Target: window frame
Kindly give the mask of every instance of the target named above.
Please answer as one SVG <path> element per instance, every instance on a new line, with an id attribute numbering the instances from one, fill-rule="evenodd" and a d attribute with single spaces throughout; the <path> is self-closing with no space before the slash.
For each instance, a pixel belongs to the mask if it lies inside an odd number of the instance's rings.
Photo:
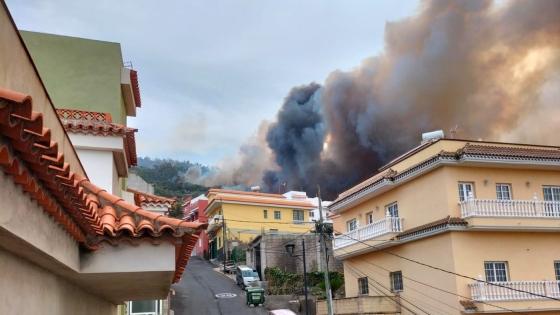
<path id="1" fill-rule="evenodd" d="M 509 270 L 508 262 L 506 261 L 484 261 L 484 268 L 485 280 L 488 282 L 506 282 L 510 281 Z M 498 280 L 498 274 L 496 266 L 499 264 L 503 264 L 504 266 L 504 272 L 505 280 Z M 488 272 L 490 270 L 492 271 L 492 275 L 494 278 L 494 280 L 490 280 Z M 486 265 L 492 265 L 492 269 L 488 269 Z"/>
<path id="2" fill-rule="evenodd" d="M 358 227 L 357 223 L 357 219 L 356 218 L 352 218 L 354 219 L 349 220 L 346 222 L 346 226 L 347 232 L 350 232 L 356 230 Z M 350 229 L 351 225 L 352 227 L 352 222 L 354 227 L 353 229 Z"/>
<path id="3" fill-rule="evenodd" d="M 268 209 L 263 209 L 263 217 L 264 219 L 268 219 Z"/>
<path id="4" fill-rule="evenodd" d="M 556 260 L 555 262 L 554 260 L 554 267 L 556 279 L 558 281 L 560 281 L 560 260 Z"/>
<path id="5" fill-rule="evenodd" d="M 298 209 L 293 209 L 292 212 L 292 217 L 293 223 L 298 224 L 302 224 L 305 220 L 305 215 L 304 210 Z M 301 220 L 296 220 L 296 213 L 301 214 Z"/>
<path id="6" fill-rule="evenodd" d="M 366 220 L 366 224 L 372 224 L 374 222 L 373 217 L 373 211 L 372 211 L 365 213 Z"/>
<path id="7" fill-rule="evenodd" d="M 358 284 L 358 295 L 362 295 L 361 296 L 365 295 L 369 295 L 369 281 L 367 276 L 365 277 L 361 277 L 357 278 Z M 365 285 L 364 283 L 365 280 Z"/>
<path id="8" fill-rule="evenodd" d="M 542 186 L 543 194 L 543 200 L 548 201 L 560 202 L 560 186 L 554 185 L 544 185 Z M 553 198 L 551 199 L 547 199 L 547 195 L 545 192 L 546 189 L 550 189 L 551 190 L 549 196 Z M 554 190 L 558 190 L 558 194 L 556 195 L 555 196 Z"/>
<path id="9" fill-rule="evenodd" d="M 274 219 L 277 220 L 281 220 L 282 218 L 281 211 L 279 210 L 274 210 Z"/>
<path id="10" fill-rule="evenodd" d="M 458 184 L 458 189 L 459 201 L 462 202 L 468 200 L 469 196 L 468 194 L 466 195 L 462 193 L 462 186 L 465 185 L 470 185 L 473 198 L 474 200 L 476 197 L 475 183 L 471 181 L 459 181 Z"/>
<path id="11" fill-rule="evenodd" d="M 497 200 L 502 200 L 504 201 L 511 200 L 513 199 L 512 184 L 510 183 L 497 183 L 495 184 L 496 190 L 496 196 Z M 506 192 L 502 189 L 506 187 L 507 187 L 507 190 L 508 198 L 504 198 L 504 193 Z"/>
<path id="12" fill-rule="evenodd" d="M 388 213 L 390 217 L 397 218 L 399 217 L 399 210 L 398 203 L 399 202 L 395 201 L 385 205 L 385 210 L 386 216 Z M 393 209 L 394 211 L 390 210 Z"/>
<path id="13" fill-rule="evenodd" d="M 403 292 L 404 290 L 404 283 L 402 273 L 402 271 L 395 271 L 389 273 L 390 283 L 391 292 L 397 293 L 398 292 Z"/>

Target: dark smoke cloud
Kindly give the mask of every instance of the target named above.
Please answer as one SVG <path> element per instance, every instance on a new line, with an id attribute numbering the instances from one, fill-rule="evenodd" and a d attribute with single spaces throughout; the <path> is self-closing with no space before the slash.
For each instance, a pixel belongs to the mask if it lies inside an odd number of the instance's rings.
<path id="1" fill-rule="evenodd" d="M 506 2 L 498 6 L 489 0 L 423 1 L 418 15 L 386 25 L 384 53 L 367 59 L 352 71 L 336 71 L 330 74 L 322 86 L 315 84 L 294 88 L 286 98 L 275 122 L 266 129 L 260 145 L 271 150 L 272 159 L 261 175 L 269 190 L 303 189 L 312 194 L 319 183 L 328 197 L 333 198 L 344 189 L 369 176 L 390 159 L 418 144 L 422 132 L 440 129 L 447 131 L 458 126 L 457 138 L 531 142 L 558 145 L 560 129 L 560 1 L 550 0 Z M 263 160 L 262 155 L 249 158 Z"/>

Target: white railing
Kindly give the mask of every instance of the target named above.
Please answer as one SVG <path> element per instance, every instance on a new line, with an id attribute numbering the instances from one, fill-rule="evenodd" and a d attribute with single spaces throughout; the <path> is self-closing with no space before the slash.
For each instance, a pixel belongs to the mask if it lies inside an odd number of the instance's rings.
<path id="1" fill-rule="evenodd" d="M 402 218 L 394 217 L 388 217 L 346 233 L 335 237 L 334 240 L 334 247 L 335 249 L 347 246 L 358 242 L 359 241 L 364 241 L 389 233 L 402 232 Z"/>
<path id="2" fill-rule="evenodd" d="M 460 203 L 462 218 L 477 216 L 488 217 L 535 217 L 556 218 L 560 218 L 560 202 L 554 201 L 530 200 L 501 200 L 479 199 L 469 199 Z"/>
<path id="3" fill-rule="evenodd" d="M 560 298 L 560 281 L 511 281 L 509 282 L 493 282 L 494 284 L 498 284 L 499 286 L 483 282 L 469 284 L 472 299 L 479 301 L 504 301 L 527 300 L 534 300 L 550 298 Z"/>

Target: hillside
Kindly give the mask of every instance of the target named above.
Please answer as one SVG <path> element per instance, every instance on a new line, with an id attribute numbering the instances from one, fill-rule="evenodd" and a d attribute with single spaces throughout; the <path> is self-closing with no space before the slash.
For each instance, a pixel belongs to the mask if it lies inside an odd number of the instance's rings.
<path id="1" fill-rule="evenodd" d="M 191 183 L 185 180 L 185 174 L 190 167 L 196 166 L 206 171 L 207 167 L 199 164 L 192 163 L 188 161 L 180 161 L 169 159 L 152 159 L 148 157 L 140 157 L 138 160 L 138 166 L 133 168 L 132 171 L 140 176 L 149 183 L 154 185 L 154 190 L 155 194 L 168 197 L 181 197 L 187 195 L 197 196 L 206 193 L 207 188 L 203 186 Z"/>

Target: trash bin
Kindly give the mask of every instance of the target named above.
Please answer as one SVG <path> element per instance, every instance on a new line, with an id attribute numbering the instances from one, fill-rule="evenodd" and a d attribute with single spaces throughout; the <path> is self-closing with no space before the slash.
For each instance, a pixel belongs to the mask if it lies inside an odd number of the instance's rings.
<path id="1" fill-rule="evenodd" d="M 265 299 L 264 294 L 264 289 L 259 287 L 247 287 L 246 290 L 246 304 L 250 306 L 251 305 L 257 306 L 260 304 L 264 304 Z"/>

